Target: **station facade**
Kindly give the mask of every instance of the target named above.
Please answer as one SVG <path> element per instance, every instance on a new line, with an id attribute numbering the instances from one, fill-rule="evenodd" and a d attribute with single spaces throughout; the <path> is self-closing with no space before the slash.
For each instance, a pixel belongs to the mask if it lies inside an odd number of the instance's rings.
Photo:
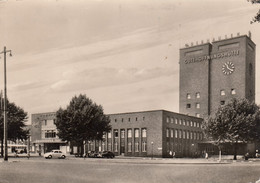
<path id="1" fill-rule="evenodd" d="M 255 101 L 255 44 L 251 39 L 250 33 L 249 36 L 245 35 L 236 37 L 230 36 L 232 38 L 215 41 L 208 43 L 189 46 L 180 50 L 180 72 L 179 105 L 180 113 L 186 114 L 203 118 L 215 113 L 219 106 L 222 106 L 226 104 L 233 98 L 245 98 L 251 101 Z"/>
<path id="2" fill-rule="evenodd" d="M 203 118 L 213 114 L 221 106 L 225 105 L 233 98 L 245 98 L 251 101 L 255 101 L 255 43 L 251 40 L 251 36 L 244 35 L 242 36 L 238 36 L 203 44 L 187 47 L 180 50 L 180 66 L 179 113 L 162 110 L 147 111 L 115 114 L 109 114 L 112 130 L 108 133 L 103 135 L 103 140 L 85 142 L 84 151 L 101 151 L 108 150 L 113 152 L 117 155 L 132 156 L 149 156 L 166 157 L 170 156 L 170 152 L 175 153 L 176 157 L 192 157 L 199 156 L 205 151 L 215 153 L 218 151 L 216 146 L 209 142 L 204 140 L 201 126 Z M 56 113 L 41 113 L 32 115 L 31 138 L 33 152 L 46 152 L 55 149 L 60 149 L 64 152 L 69 153 L 77 153 L 81 150 L 58 138 L 55 123 Z M 242 153 L 249 148 L 253 149 L 252 144 L 241 144 L 239 152 Z M 228 144 L 225 147 L 227 153 L 232 153 Z"/>
<path id="3" fill-rule="evenodd" d="M 85 147 L 85 152 L 92 151 L 102 151 L 106 150 L 114 152 L 116 155 L 133 156 L 166 157 L 170 156 L 170 151 L 175 153 L 176 157 L 187 157 L 200 155 L 201 153 L 198 148 L 198 143 L 203 140 L 203 135 L 201 127 L 202 120 L 203 119 L 163 110 L 156 110 L 154 111 L 135 112 L 129 113 L 109 114 L 111 127 L 112 127 L 110 132 L 103 135 L 103 140 L 99 141 L 87 141 Z M 56 119 L 55 113 L 44 113 L 40 114 L 32 114 L 32 125 L 31 134 L 32 144 L 34 152 L 42 151 L 44 153 L 54 149 L 61 149 L 63 152 L 76 154 L 80 150 L 76 148 L 58 138 L 56 126 L 54 125 L 55 117 Z"/>
<path id="4" fill-rule="evenodd" d="M 57 135 L 57 129 L 55 123 L 54 125 L 56 118 L 56 113 L 54 112 L 47 112 L 49 113 L 44 113 L 32 114 L 31 119 L 30 140 L 31 152 L 36 153 L 40 153 L 38 154 L 49 152 L 54 149 L 59 149 L 66 153 L 68 153 L 70 150 L 67 142 L 61 140 Z"/>

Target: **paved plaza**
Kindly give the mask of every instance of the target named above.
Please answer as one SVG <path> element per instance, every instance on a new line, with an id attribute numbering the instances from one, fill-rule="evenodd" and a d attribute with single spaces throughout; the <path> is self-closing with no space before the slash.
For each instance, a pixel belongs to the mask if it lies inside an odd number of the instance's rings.
<path id="1" fill-rule="evenodd" d="M 220 163 L 216 159 L 212 158 L 207 160 L 203 159 L 167 159 L 157 158 L 153 159 L 149 158 L 122 158 L 118 157 L 114 159 L 106 159 L 76 158 L 71 156 L 65 159 L 53 159 L 47 160 L 42 157 L 33 157 L 29 159 L 20 157 L 18 158 L 9 158 L 8 162 L 0 162 L 0 183 L 14 182 L 23 183 L 33 182 L 42 183 L 56 183 L 60 182 L 65 183 L 101 182 L 116 183 L 132 183 L 136 182 L 149 183 L 156 183 L 160 182 L 167 183 L 186 183 L 190 182 L 207 183 L 224 183 L 228 182 L 237 183 L 243 183 L 256 182 L 259 178 L 260 160 L 254 159 L 247 161 L 240 160 L 236 161 L 229 160 L 227 159 Z"/>

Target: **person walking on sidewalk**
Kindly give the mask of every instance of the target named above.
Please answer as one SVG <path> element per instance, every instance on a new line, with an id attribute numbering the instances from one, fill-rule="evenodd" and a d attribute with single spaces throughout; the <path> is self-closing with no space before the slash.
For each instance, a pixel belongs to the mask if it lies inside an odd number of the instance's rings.
<path id="1" fill-rule="evenodd" d="M 205 152 L 205 159 L 208 159 L 208 154 L 209 153 Z"/>

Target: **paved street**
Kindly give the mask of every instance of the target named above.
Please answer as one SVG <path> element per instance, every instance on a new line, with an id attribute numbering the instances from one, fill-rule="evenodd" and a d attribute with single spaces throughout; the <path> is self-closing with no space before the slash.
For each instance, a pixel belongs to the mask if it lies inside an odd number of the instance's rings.
<path id="1" fill-rule="evenodd" d="M 260 175 L 259 171 L 260 167 L 260 161 L 252 161 L 246 162 L 242 161 L 236 162 L 231 161 L 221 164 L 215 162 L 217 161 L 200 159 L 191 160 L 179 159 L 128 159 L 88 159 L 79 158 L 55 159 L 47 160 L 43 158 L 35 158 L 35 157 L 28 160 L 25 158 L 9 158 L 8 162 L 0 161 L 0 183 L 7 183 L 11 182 L 20 183 L 29 183 L 27 182 L 48 183 L 79 183 L 88 182 L 131 183 L 137 182 L 148 183 L 156 183 L 160 182 L 167 183 L 188 183 L 192 182 L 205 183 L 225 183 L 229 182 L 236 183 L 245 183 L 254 182 L 259 179 Z"/>

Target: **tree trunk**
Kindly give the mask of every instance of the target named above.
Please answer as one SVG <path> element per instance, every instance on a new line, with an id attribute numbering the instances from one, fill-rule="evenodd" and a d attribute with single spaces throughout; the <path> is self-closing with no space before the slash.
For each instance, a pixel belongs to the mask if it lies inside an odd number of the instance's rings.
<path id="1" fill-rule="evenodd" d="M 237 151 L 238 147 L 237 149 L 237 143 L 235 143 L 234 146 L 234 155 L 233 160 L 237 160 Z"/>
<path id="2" fill-rule="evenodd" d="M 1 157 L 3 157 L 3 152 L 4 154 L 3 150 L 4 152 L 4 146 L 3 139 L 1 139 Z"/>

